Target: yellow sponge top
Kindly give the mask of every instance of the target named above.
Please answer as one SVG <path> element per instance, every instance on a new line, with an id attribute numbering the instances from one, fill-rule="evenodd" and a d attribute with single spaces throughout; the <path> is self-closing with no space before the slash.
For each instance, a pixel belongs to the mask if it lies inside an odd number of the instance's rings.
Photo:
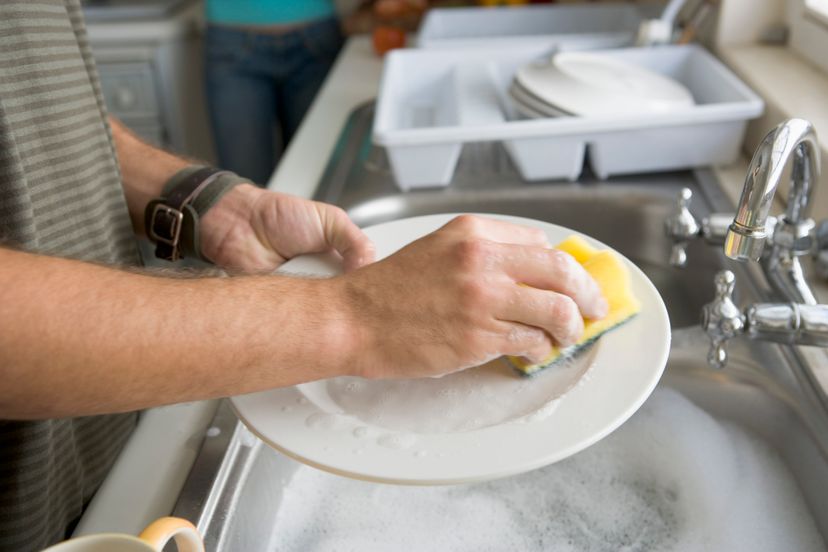
<path id="1" fill-rule="evenodd" d="M 609 308 L 607 316 L 599 320 L 584 320 L 584 334 L 575 345 L 562 349 L 555 347 L 549 357 L 539 364 L 531 364 L 521 357 L 507 357 L 511 364 L 525 374 L 532 374 L 561 360 L 572 356 L 597 339 L 603 334 L 627 321 L 640 311 L 640 303 L 634 296 L 630 288 L 629 275 L 627 268 L 616 254 L 608 250 L 597 250 L 579 236 L 573 234 L 555 247 L 572 255 L 597 282 L 608 304 Z"/>
<path id="2" fill-rule="evenodd" d="M 579 263 L 583 265 L 586 260 L 587 260 L 599 251 L 589 244 L 580 236 L 576 235 L 572 235 L 565 239 L 555 246 L 556 249 L 563 251 L 571 255 Z"/>

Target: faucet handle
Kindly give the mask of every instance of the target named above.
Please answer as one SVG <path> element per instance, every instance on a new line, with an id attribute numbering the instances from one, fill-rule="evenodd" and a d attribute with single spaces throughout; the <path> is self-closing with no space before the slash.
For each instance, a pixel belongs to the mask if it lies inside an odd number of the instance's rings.
<path id="1" fill-rule="evenodd" d="M 670 265 L 677 267 L 685 267 L 687 260 L 686 249 L 688 241 L 698 236 L 701 230 L 700 225 L 688 208 L 692 199 L 692 191 L 685 187 L 679 193 L 674 211 L 665 222 L 665 232 L 673 242 L 670 258 Z"/>
<path id="2" fill-rule="evenodd" d="M 716 287 L 716 296 L 714 301 L 704 306 L 702 313 L 702 326 L 711 340 L 711 347 L 708 356 L 708 362 L 713 368 L 722 369 L 727 363 L 727 354 L 726 345 L 729 340 L 744 332 L 745 326 L 745 317 L 733 301 L 733 293 L 735 285 L 735 275 L 729 269 L 717 273 L 714 280 Z"/>
<path id="3" fill-rule="evenodd" d="M 686 250 L 687 246 L 687 242 L 677 242 L 672 245 L 669 260 L 671 266 L 679 268 L 684 268 L 687 263 L 687 255 Z"/>

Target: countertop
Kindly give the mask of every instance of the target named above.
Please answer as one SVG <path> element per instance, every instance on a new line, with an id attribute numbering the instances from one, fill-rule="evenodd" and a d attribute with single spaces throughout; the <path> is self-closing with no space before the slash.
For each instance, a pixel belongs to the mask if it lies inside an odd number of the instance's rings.
<path id="1" fill-rule="evenodd" d="M 217 400 L 155 409 L 145 412 L 138 428 L 78 527 L 76 534 L 109 531 L 138 532 L 152 519 L 169 514 L 197 452 L 202 437 L 217 407 Z M 383 61 L 374 54 L 368 37 L 356 37 L 349 40 L 299 130 L 284 155 L 279 167 L 268 183 L 267 188 L 310 198 L 314 193 L 342 127 L 353 108 L 377 96 Z M 717 169 L 716 173 L 729 195 L 736 201 L 743 185 L 747 162 L 742 159 L 731 167 Z M 814 357 L 828 368 L 824 355 L 819 351 L 820 355 Z"/>

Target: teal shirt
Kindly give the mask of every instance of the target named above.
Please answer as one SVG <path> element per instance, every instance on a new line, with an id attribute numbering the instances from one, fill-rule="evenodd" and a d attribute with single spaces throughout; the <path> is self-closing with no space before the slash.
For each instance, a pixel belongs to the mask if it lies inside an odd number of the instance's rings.
<path id="1" fill-rule="evenodd" d="M 335 8 L 333 0 L 206 0 L 205 4 L 207 20 L 211 23 L 230 25 L 273 25 L 299 23 L 330 17 L 335 14 Z"/>

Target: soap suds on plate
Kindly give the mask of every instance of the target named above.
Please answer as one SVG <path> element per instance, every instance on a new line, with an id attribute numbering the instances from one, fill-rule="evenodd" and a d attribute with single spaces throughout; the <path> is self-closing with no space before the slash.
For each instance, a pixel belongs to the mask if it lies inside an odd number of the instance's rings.
<path id="1" fill-rule="evenodd" d="M 826 548 L 791 474 L 769 446 L 733 424 L 718 422 L 674 390 L 659 388 L 633 418 L 613 434 L 575 456 L 548 467 L 514 477 L 486 483 L 440 487 L 414 487 L 374 484 L 338 477 L 305 466 L 298 469 L 286 489 L 274 526 L 271 549 L 278 552 L 349 551 L 502 551 L 506 550 L 571 552 L 600 551 L 688 551 L 719 550 L 731 552 L 822 551 Z"/>
<path id="2" fill-rule="evenodd" d="M 502 358 L 478 367 L 437 378 L 425 378 L 402 380 L 366 380 L 348 377 L 335 378 L 302 388 L 314 402 L 329 411 L 347 412 L 357 423 L 398 432 L 420 434 L 431 434 L 465 432 L 510 422 L 540 421 L 554 412 L 557 402 L 572 389 L 577 386 L 591 369 L 597 347 L 593 347 L 578 356 L 533 377 L 521 376 Z"/>

